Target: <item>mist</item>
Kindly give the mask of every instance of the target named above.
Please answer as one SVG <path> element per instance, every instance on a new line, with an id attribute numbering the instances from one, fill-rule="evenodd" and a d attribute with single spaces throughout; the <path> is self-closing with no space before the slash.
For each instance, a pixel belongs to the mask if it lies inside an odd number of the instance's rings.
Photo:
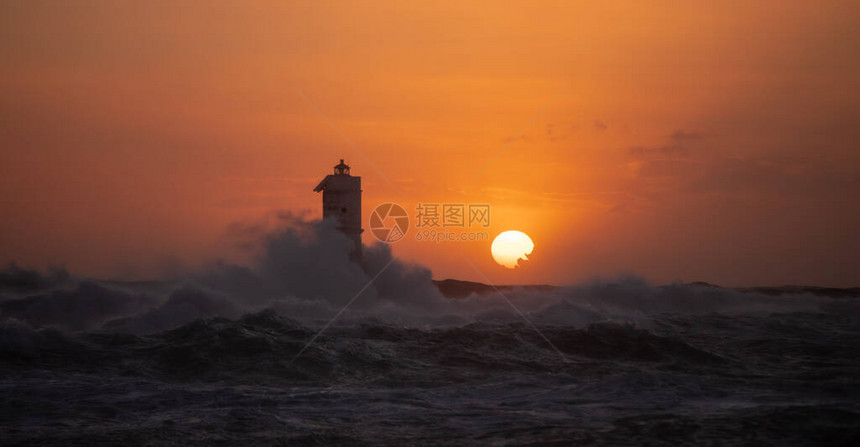
<path id="1" fill-rule="evenodd" d="M 252 254 L 247 264 L 220 261 L 192 272 L 149 281 L 130 282 L 78 277 L 60 268 L 45 273 L 12 265 L 0 272 L 0 318 L 17 321 L 35 328 L 51 327 L 69 331 L 105 331 L 143 334 L 172 329 L 201 318 L 239 318 L 245 314 L 272 309 L 282 316 L 312 327 L 324 325 L 345 308 L 335 324 L 353 324 L 372 319 L 406 326 L 429 327 L 498 322 L 522 322 L 523 315 L 534 323 L 581 327 L 607 320 L 649 328 L 654 316 L 667 313 L 696 315 L 716 312 L 734 314 L 766 314 L 770 312 L 815 312 L 836 309 L 857 313 L 857 307 L 837 299 L 807 294 L 771 296 L 706 285 L 682 284 L 655 286 L 632 274 L 549 289 L 516 287 L 454 299 L 445 298 L 439 291 L 428 268 L 394 258 L 388 244 L 365 245 L 359 263 L 350 258 L 351 241 L 335 228 L 336 222 L 310 219 L 284 211 L 268 224 L 235 224 L 229 233 Z"/>

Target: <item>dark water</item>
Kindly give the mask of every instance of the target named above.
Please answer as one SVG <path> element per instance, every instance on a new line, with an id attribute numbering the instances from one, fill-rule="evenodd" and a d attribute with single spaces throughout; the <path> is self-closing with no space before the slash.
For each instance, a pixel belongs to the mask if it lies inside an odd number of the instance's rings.
<path id="1" fill-rule="evenodd" d="M 64 331 L 34 327 L 8 318 L 0 327 L 0 443 L 7 445 L 189 445 L 311 445 L 334 444 L 361 445 L 555 445 L 586 444 L 631 445 L 860 445 L 860 320 L 855 305 L 834 304 L 807 311 L 760 312 L 744 314 L 666 312 L 652 315 L 647 330 L 631 324 L 605 321 L 580 325 L 548 324 L 535 317 L 539 329 L 562 352 L 561 356 L 525 321 L 488 319 L 445 326 L 395 324 L 368 317 L 331 327 L 296 359 L 292 359 L 317 331 L 270 309 L 234 318 L 201 318 L 172 330 L 140 335 L 103 331 Z"/>

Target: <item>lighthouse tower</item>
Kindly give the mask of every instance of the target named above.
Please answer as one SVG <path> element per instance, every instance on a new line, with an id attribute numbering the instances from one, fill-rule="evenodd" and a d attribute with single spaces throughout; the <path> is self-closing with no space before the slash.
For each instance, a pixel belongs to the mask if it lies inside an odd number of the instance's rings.
<path id="1" fill-rule="evenodd" d="M 344 163 L 344 159 L 340 159 L 340 163 L 334 167 L 334 174 L 326 176 L 313 191 L 318 192 L 323 191 L 323 219 L 331 218 L 337 220 L 339 229 L 354 241 L 354 248 L 352 255 L 354 259 L 361 259 L 361 234 L 363 230 L 361 226 L 361 177 L 350 175 L 350 167 Z"/>

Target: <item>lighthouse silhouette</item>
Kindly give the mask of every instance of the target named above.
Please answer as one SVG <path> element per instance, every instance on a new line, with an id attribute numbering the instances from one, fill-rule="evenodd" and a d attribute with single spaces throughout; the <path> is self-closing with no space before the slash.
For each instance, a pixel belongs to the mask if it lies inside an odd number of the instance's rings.
<path id="1" fill-rule="evenodd" d="M 337 228 L 353 240 L 354 246 L 351 255 L 353 259 L 360 260 L 362 255 L 361 233 L 364 231 L 361 227 L 361 177 L 350 175 L 350 168 L 341 158 L 339 163 L 334 168 L 334 174 L 327 175 L 313 191 L 318 192 L 323 191 L 323 219 L 336 219 L 338 224 Z"/>

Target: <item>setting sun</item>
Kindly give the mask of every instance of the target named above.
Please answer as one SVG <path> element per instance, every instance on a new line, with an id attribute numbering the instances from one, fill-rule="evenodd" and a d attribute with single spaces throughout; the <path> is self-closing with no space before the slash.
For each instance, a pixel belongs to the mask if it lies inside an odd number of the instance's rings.
<path id="1" fill-rule="evenodd" d="M 494 240 L 491 247 L 492 256 L 497 263 L 507 268 L 512 269 L 518 267 L 519 259 L 528 260 L 527 255 L 533 251 L 534 247 L 534 243 L 528 235 L 519 231 L 512 230 L 500 233 Z"/>

